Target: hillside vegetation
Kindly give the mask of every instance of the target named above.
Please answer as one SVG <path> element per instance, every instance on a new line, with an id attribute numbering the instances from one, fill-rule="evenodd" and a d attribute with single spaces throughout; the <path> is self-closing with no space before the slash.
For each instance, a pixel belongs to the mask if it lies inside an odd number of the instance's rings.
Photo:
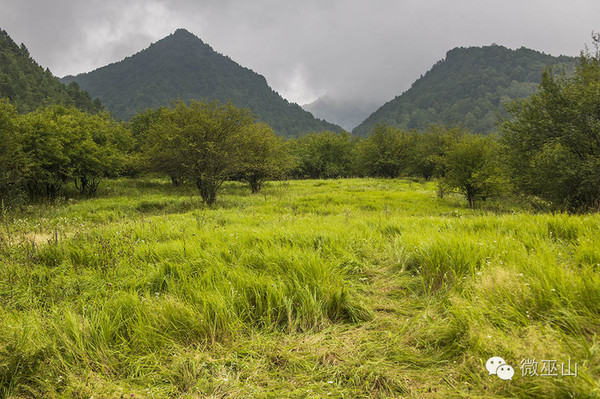
<path id="1" fill-rule="evenodd" d="M 313 132 L 286 142 L 267 125 L 256 121 L 248 110 L 217 102 L 179 101 L 172 106 L 146 110 L 137 114 L 127 126 L 110 121 L 107 115 L 96 118 L 71 108 L 52 106 L 19 116 L 10 102 L 0 99 L 0 196 L 4 205 L 19 207 L 25 194 L 29 200 L 52 200 L 58 197 L 66 183 L 74 181 L 82 193 L 93 195 L 102 178 L 126 173 L 131 176 L 151 171 L 169 175 L 175 187 L 185 181 L 194 182 L 205 204 L 213 205 L 224 182 L 230 179 L 247 181 L 257 193 L 265 181 L 289 177 L 329 178 L 354 176 L 395 178 L 408 176 L 438 180 L 440 198 L 449 190 L 462 193 L 472 208 L 489 198 L 516 197 L 540 208 L 574 212 L 597 212 L 600 195 L 600 136 L 598 87 L 600 80 L 600 35 L 594 37 L 594 51 L 583 51 L 571 75 L 544 70 L 540 84 L 533 95 L 510 106 L 511 119 L 503 123 L 501 138 L 494 135 L 483 136 L 461 129 L 431 126 L 424 131 L 402 129 L 378 123 L 366 138 L 352 137 L 349 133 Z"/>
<path id="2" fill-rule="evenodd" d="M 168 180 L 116 180 L 98 190 L 99 198 L 29 207 L 23 214 L 4 215 L 0 231 L 0 397 L 125 397 L 148 398 L 351 397 L 355 398 L 392 397 L 596 397 L 600 391 L 600 352 L 597 338 L 600 331 L 600 237 L 597 233 L 598 215 L 533 214 L 515 209 L 508 213 L 466 209 L 459 197 L 436 198 L 435 184 L 388 179 L 322 180 L 268 183 L 259 196 L 235 181 L 226 184 L 218 207 L 205 208 L 193 194 L 195 188 L 182 186 L 174 192 Z M 500 355 L 517 371 L 511 381 L 504 381 L 485 370 L 486 359 Z M 539 361 L 538 376 L 524 375 L 519 365 L 524 358 Z M 557 361 L 558 376 L 539 376 L 544 359 Z M 561 376 L 561 364 L 570 362 L 578 376 Z"/>
<path id="3" fill-rule="evenodd" d="M 29 112 L 46 105 L 55 104 L 74 106 L 86 112 L 95 113 L 103 109 L 99 100 L 92 100 L 87 92 L 82 91 L 75 82 L 65 86 L 48 69 L 44 69 L 34 61 L 24 45 L 18 46 L 4 30 L 0 29 L 0 98 L 7 98 L 13 103 L 19 112 Z"/>
<path id="4" fill-rule="evenodd" d="M 405 129 L 425 129 L 430 123 L 462 127 L 478 133 L 488 133 L 496 130 L 498 118 L 509 116 L 504 105 L 518 99 L 527 97 L 536 91 L 544 68 L 551 66 L 565 66 L 572 69 L 576 59 L 562 56 L 556 57 L 524 48 L 513 50 L 497 45 L 483 47 L 455 48 L 447 53 L 445 59 L 440 61 L 412 85 L 410 89 L 382 106 L 352 131 L 358 135 L 365 137 L 378 122 Z"/>
<path id="5" fill-rule="evenodd" d="M 279 135 L 292 136 L 313 131 L 328 130 L 341 131 L 338 126 L 316 119 L 297 104 L 289 103 L 269 87 L 264 77 L 236 63 L 229 58 L 216 52 L 196 36 L 183 29 L 179 29 L 173 34 L 153 44 L 146 49 L 121 61 L 98 69 L 88 73 L 62 78 L 63 82 L 76 82 L 83 88 L 99 98 L 110 112 L 117 118 L 129 119 L 140 110 L 170 105 L 172 100 L 218 100 L 224 103 L 230 101 L 238 107 L 249 108 L 262 121 L 267 122 Z"/>

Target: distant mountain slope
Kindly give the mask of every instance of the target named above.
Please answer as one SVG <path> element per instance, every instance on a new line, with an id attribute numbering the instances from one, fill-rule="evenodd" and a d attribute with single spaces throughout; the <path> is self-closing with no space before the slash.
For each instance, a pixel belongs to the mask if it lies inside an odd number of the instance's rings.
<path id="1" fill-rule="evenodd" d="M 32 59 L 25 45 L 18 46 L 4 30 L 0 29 L 0 98 L 8 98 L 16 107 L 19 112 L 28 112 L 45 105 L 56 104 L 73 105 L 82 110 L 94 113 L 101 110 L 103 105 L 98 101 L 93 101 L 87 93 L 80 90 L 78 84 L 73 84 L 66 86 L 59 81 L 48 69 L 44 69 Z"/>
<path id="2" fill-rule="evenodd" d="M 328 95 L 324 95 L 313 102 L 308 104 L 302 105 L 302 108 L 309 112 L 316 117 L 330 121 L 339 125 L 348 131 L 350 131 L 358 125 L 375 110 L 379 107 L 380 103 L 376 103 L 358 100 L 349 100 L 336 98 Z"/>
<path id="3" fill-rule="evenodd" d="M 354 129 L 353 133 L 366 136 L 377 122 L 410 129 L 423 129 L 430 123 L 462 126 L 480 134 L 494 131 L 499 116 L 506 116 L 504 104 L 515 99 L 529 96 L 536 90 L 544 67 L 563 63 L 568 68 L 574 65 L 575 58 L 562 56 L 555 57 L 524 48 L 513 50 L 497 45 L 482 47 L 456 48 L 447 52 L 445 59 L 437 63 L 408 90 L 382 106 Z"/>
<path id="4" fill-rule="evenodd" d="M 122 119 L 128 119 L 141 109 L 152 108 L 168 105 L 175 99 L 218 100 L 222 102 L 230 101 L 236 106 L 249 108 L 262 120 L 270 124 L 276 132 L 283 135 L 292 136 L 312 131 L 329 130 L 340 131 L 341 127 L 316 119 L 297 104 L 289 103 L 269 87 L 264 77 L 236 63 L 229 58 L 214 51 L 211 47 L 189 32 L 180 28 L 174 33 L 159 41 L 142 51 L 119 62 L 111 64 L 88 73 L 62 78 L 63 82 L 76 82 L 94 96 L 99 97 L 108 110 L 115 116 Z"/>

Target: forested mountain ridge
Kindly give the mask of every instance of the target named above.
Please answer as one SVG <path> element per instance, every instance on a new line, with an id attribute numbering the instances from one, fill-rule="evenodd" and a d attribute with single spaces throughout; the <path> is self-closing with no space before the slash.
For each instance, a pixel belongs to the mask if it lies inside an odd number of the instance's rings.
<path id="1" fill-rule="evenodd" d="M 556 57 L 525 48 L 513 50 L 497 45 L 481 47 L 456 48 L 447 52 L 445 59 L 438 62 L 423 76 L 413 83 L 410 89 L 382 106 L 352 131 L 357 135 L 366 136 L 377 123 L 383 123 L 397 127 L 411 129 L 422 129 L 431 124 L 455 125 L 467 128 L 478 133 L 488 133 L 495 130 L 498 119 L 507 115 L 504 104 L 533 94 L 540 82 L 542 72 L 545 67 L 565 65 L 568 70 L 574 65 L 575 58 L 563 56 Z"/>
<path id="2" fill-rule="evenodd" d="M 128 119 L 140 110 L 169 105 L 174 99 L 218 100 L 222 102 L 231 101 L 235 106 L 248 108 L 261 120 L 268 123 L 279 135 L 292 136 L 313 131 L 329 130 L 340 131 L 341 127 L 315 118 L 296 104 L 287 101 L 269 87 L 265 78 L 251 70 L 236 63 L 228 57 L 218 53 L 196 36 L 183 29 L 178 29 L 176 32 L 154 43 L 147 48 L 119 62 L 111 64 L 88 73 L 62 78 L 63 82 L 77 82 L 83 88 L 101 99 L 106 108 L 117 118 Z"/>
<path id="3" fill-rule="evenodd" d="M 42 67 L 31 57 L 29 52 L 23 44 L 17 45 L 5 30 L 0 29 L 0 98 L 8 98 L 14 105 L 19 112 L 28 112 L 45 105 L 54 104 L 72 105 L 84 111 L 95 113 L 103 109 L 99 100 L 92 100 L 87 92 L 82 91 L 76 83 L 66 85 L 60 82 L 49 70 Z"/>

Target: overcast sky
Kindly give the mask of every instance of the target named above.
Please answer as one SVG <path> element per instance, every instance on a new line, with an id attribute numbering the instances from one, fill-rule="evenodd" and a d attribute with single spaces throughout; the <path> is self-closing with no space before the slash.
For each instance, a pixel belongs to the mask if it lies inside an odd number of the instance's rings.
<path id="1" fill-rule="evenodd" d="M 5 29 L 17 43 L 24 42 L 35 60 L 58 76 L 89 71 L 133 54 L 182 27 L 195 34 L 219 52 L 265 76 L 271 87 L 291 101 L 304 105 L 325 94 L 340 99 L 363 100 L 382 104 L 404 91 L 436 62 L 444 57 L 447 50 L 459 46 L 487 45 L 495 43 L 512 48 L 527 47 L 555 55 L 577 55 L 591 40 L 591 31 L 600 31 L 600 0 L 344 0 L 95 0 L 0 0 L 0 28 Z"/>

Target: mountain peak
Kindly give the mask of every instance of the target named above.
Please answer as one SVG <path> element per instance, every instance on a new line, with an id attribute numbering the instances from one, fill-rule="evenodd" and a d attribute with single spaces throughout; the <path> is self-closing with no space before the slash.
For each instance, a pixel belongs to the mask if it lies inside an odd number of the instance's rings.
<path id="1" fill-rule="evenodd" d="M 200 38 L 189 31 L 183 28 L 179 28 L 169 35 L 157 41 L 157 43 L 188 43 L 205 44 Z"/>
<path id="2" fill-rule="evenodd" d="M 185 37 L 199 39 L 197 36 L 187 30 L 183 28 L 178 28 L 172 35 L 172 36 L 177 37 Z"/>
<path id="3" fill-rule="evenodd" d="M 320 121 L 315 118 L 296 104 L 290 104 L 269 87 L 264 77 L 247 68 L 243 67 L 228 57 L 218 53 L 196 36 L 185 29 L 177 29 L 174 33 L 154 43 L 147 48 L 119 62 L 102 67 L 88 73 L 64 78 L 64 82 L 74 81 L 93 95 L 99 97 L 110 112 L 118 118 L 127 120 L 143 109 L 169 105 L 173 99 L 192 100 L 217 100 L 221 102 L 231 102 L 238 107 L 249 108 L 259 120 L 269 123 L 274 130 L 283 135 L 292 136 L 318 130 L 342 130 L 339 126 Z"/>
<path id="4" fill-rule="evenodd" d="M 187 30 L 184 28 L 179 28 L 173 33 L 176 34 L 186 34 L 191 35 L 191 33 Z"/>

